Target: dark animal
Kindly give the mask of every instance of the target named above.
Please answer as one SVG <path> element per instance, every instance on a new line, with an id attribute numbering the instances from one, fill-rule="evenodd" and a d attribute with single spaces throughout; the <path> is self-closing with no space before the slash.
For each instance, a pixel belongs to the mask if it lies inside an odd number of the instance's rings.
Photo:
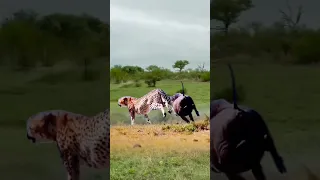
<path id="1" fill-rule="evenodd" d="M 194 119 L 192 115 L 192 113 L 193 109 L 198 117 L 199 115 L 199 113 L 193 100 L 191 97 L 184 94 L 184 87 L 182 82 L 181 81 L 182 87 L 182 95 L 181 93 L 177 93 L 173 96 L 171 96 L 171 100 L 173 101 L 173 109 L 176 115 L 176 116 L 180 116 L 182 119 L 188 123 L 190 123 L 190 121 L 185 117 L 188 116 L 189 116 L 190 120 L 194 122 Z"/>
<path id="2" fill-rule="evenodd" d="M 220 99 L 212 101 L 210 106 L 210 120 L 211 118 L 210 127 L 211 155 L 210 159 L 211 163 L 211 170 L 218 173 L 222 172 L 227 176 L 229 180 L 243 180 L 245 179 L 238 174 L 251 170 L 256 180 L 264 180 L 266 179 L 260 162 L 263 156 L 265 151 L 269 151 L 271 154 L 277 168 L 280 173 L 286 173 L 286 168 L 282 158 L 277 151 L 272 137 L 263 119 L 259 113 L 252 109 L 238 106 L 237 103 L 237 95 L 235 87 L 235 83 L 234 74 L 231 66 L 228 65 L 231 73 L 233 92 L 233 104 L 230 103 L 223 99 Z"/>

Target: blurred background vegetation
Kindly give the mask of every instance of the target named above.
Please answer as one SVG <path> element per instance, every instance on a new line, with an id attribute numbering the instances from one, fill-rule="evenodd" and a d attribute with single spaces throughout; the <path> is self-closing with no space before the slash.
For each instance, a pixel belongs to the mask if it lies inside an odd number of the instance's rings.
<path id="1" fill-rule="evenodd" d="M 270 1 L 269 12 L 264 16 L 278 16 L 278 20 L 270 24 L 264 24 L 260 16 L 251 17 L 256 21 L 249 21 L 245 22 L 242 15 L 247 11 L 251 10 L 258 14 L 255 5 L 262 3 L 257 0 L 212 0 L 210 8 L 211 30 L 211 84 L 210 99 L 224 98 L 232 102 L 230 73 L 225 63 L 231 63 L 235 72 L 238 94 L 240 103 L 253 108 L 260 112 L 266 121 L 274 137 L 277 146 L 284 158 L 289 173 L 284 178 L 272 168 L 273 164 L 270 158 L 264 158 L 263 162 L 267 177 L 274 179 L 318 179 L 319 174 L 318 158 L 314 158 L 319 150 L 319 146 L 312 143 L 320 141 L 320 137 L 318 131 L 320 123 L 318 114 L 320 98 L 319 94 L 320 88 L 318 81 L 320 74 L 319 68 L 320 56 L 319 46 L 320 42 L 320 29 L 308 26 L 303 22 L 307 22 L 304 16 L 309 11 L 301 5 L 294 6 L 287 0 L 283 9 L 278 6 L 285 1 Z"/>
<path id="2" fill-rule="evenodd" d="M 32 115 L 45 110 L 59 109 L 91 116 L 109 107 L 109 38 L 110 25 L 97 18 L 87 14 L 80 15 L 56 13 L 42 15 L 32 10 L 22 9 L 5 18 L 0 20 L 0 117 L 0 135 L 2 160 L 0 166 L 2 179 L 66 179 L 66 174 L 55 144 L 36 146 L 26 139 L 26 120 Z M 97 172 L 91 169 L 82 171 L 82 179 L 104 179 L 109 178 L 108 171 L 104 170 Z"/>

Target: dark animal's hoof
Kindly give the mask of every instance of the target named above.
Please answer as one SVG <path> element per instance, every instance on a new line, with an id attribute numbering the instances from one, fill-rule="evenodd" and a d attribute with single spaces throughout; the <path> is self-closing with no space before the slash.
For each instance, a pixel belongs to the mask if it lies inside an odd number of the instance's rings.
<path id="1" fill-rule="evenodd" d="M 196 115 L 199 116 L 200 116 L 198 111 L 197 113 L 196 111 Z"/>
<path id="2" fill-rule="evenodd" d="M 164 112 L 163 117 L 166 117 L 167 114 L 165 113 Z"/>
<path id="3" fill-rule="evenodd" d="M 168 113 L 172 114 L 171 113 L 173 112 L 169 110 Z"/>

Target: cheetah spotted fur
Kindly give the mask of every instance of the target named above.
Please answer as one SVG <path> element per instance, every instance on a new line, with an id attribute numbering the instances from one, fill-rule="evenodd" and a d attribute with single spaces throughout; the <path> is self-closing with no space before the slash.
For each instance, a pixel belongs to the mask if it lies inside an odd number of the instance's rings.
<path id="1" fill-rule="evenodd" d="M 164 107 L 167 107 L 170 114 L 173 111 L 172 102 L 169 96 L 161 89 L 154 89 L 145 95 L 139 98 L 137 98 L 130 96 L 124 96 L 118 99 L 118 105 L 121 107 L 126 107 L 128 108 L 131 119 L 131 125 L 134 125 L 135 117 L 136 114 L 139 114 L 144 115 L 145 120 L 146 118 L 147 123 L 151 124 L 151 122 L 148 116 L 149 112 L 153 110 L 161 110 L 163 117 L 167 117 L 165 112 Z"/>
<path id="2" fill-rule="evenodd" d="M 67 171 L 67 180 L 80 180 L 80 165 L 85 165 L 97 169 L 110 167 L 110 142 L 109 144 L 110 121 L 109 110 L 107 109 L 103 112 L 101 112 L 92 117 L 85 116 L 83 115 L 61 110 L 54 110 L 41 112 L 30 117 L 27 122 L 27 138 L 35 143 L 48 142 L 56 142 L 60 155 L 60 156 Z"/>

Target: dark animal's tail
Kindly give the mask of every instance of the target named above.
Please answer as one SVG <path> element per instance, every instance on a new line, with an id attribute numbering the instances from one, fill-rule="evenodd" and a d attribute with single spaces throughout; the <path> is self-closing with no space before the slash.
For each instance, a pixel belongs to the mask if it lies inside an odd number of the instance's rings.
<path id="1" fill-rule="evenodd" d="M 182 81 L 181 80 L 182 88 L 182 93 L 184 97 L 185 95 L 184 86 Z"/>
<path id="2" fill-rule="evenodd" d="M 235 81 L 234 73 L 232 68 L 230 64 L 228 64 L 229 69 L 231 74 L 232 82 L 233 98 L 234 109 L 236 109 L 240 110 L 239 106 L 238 108 L 237 99 L 237 95 Z"/>

